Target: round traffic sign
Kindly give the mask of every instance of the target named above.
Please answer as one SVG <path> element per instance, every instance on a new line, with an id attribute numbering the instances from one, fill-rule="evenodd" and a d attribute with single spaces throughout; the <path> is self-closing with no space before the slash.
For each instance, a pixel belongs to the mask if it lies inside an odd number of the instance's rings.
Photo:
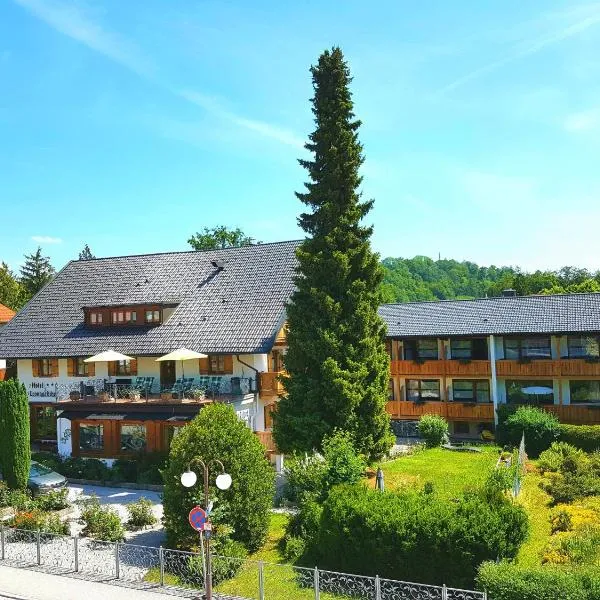
<path id="1" fill-rule="evenodd" d="M 208 522 L 208 518 L 206 512 L 200 506 L 196 506 L 192 508 L 189 514 L 189 522 L 192 528 L 197 531 L 204 531 Z"/>

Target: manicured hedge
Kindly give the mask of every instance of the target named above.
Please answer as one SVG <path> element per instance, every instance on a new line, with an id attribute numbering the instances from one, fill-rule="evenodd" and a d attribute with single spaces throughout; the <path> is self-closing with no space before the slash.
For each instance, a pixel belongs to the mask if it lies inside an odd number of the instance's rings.
<path id="1" fill-rule="evenodd" d="M 530 458 L 537 458 L 541 452 L 549 448 L 552 442 L 559 440 L 560 424 L 556 416 L 537 407 L 524 405 L 519 407 L 515 410 L 513 406 L 507 405 L 501 405 L 498 410 L 499 421 L 496 433 L 497 441 L 502 445 L 518 446 L 524 433 L 526 452 Z"/>
<path id="2" fill-rule="evenodd" d="M 568 443 L 587 452 L 592 452 L 600 449 L 600 425 L 579 425 L 561 424 L 559 431 L 560 440 Z"/>
<path id="3" fill-rule="evenodd" d="M 307 539 L 307 551 L 301 562 L 332 570 L 434 584 L 446 584 L 457 587 L 470 588 L 473 584 L 477 568 L 482 561 L 514 557 L 527 534 L 528 528 L 527 516 L 521 507 L 501 495 L 487 495 L 482 492 L 470 492 L 452 503 L 436 495 L 408 490 L 397 493 L 383 493 L 369 489 L 362 485 L 335 487 L 324 502 L 317 533 Z"/>
<path id="4" fill-rule="evenodd" d="M 488 591 L 488 600 L 600 600 L 600 571 L 580 571 L 576 572 L 549 567 L 540 567 L 533 569 L 525 569 L 506 562 L 502 563 L 487 562 L 481 565 L 477 578 L 477 589 Z"/>

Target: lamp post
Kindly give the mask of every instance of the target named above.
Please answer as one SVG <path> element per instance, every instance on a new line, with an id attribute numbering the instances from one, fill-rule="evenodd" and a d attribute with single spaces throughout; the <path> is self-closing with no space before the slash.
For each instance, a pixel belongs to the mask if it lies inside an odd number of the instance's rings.
<path id="1" fill-rule="evenodd" d="M 220 467 L 221 472 L 216 478 L 215 482 L 217 487 L 222 490 L 226 490 L 231 486 L 232 480 L 231 476 L 226 472 L 223 464 L 220 460 L 216 459 L 206 462 L 198 457 L 191 460 L 186 471 L 180 477 L 181 483 L 184 487 L 189 488 L 193 487 L 197 480 L 197 475 L 191 468 L 194 463 L 200 465 L 203 471 L 204 497 L 204 508 L 208 514 L 209 498 L 209 479 L 210 475 L 209 468 L 213 463 Z M 212 569 L 210 547 L 211 530 L 207 528 L 205 539 L 206 572 L 205 575 L 205 596 L 206 600 L 212 600 Z"/>

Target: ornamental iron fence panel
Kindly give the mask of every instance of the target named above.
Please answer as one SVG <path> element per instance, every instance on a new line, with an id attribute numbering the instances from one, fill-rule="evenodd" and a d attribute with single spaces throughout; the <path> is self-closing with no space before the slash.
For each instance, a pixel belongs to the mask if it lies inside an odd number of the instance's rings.
<path id="1" fill-rule="evenodd" d="M 167 587 L 173 593 L 188 596 L 192 591 L 204 588 L 206 567 L 204 554 L 131 544 L 108 542 L 4 527 L 0 527 L 0 562 L 27 568 L 41 568 L 57 574 L 77 573 L 80 577 L 109 582 L 114 581 L 139 587 Z M 467 590 L 324 570 L 214 555 L 212 559 L 213 589 L 217 598 L 239 598 L 251 600 L 344 600 L 488 600 L 485 592 Z"/>

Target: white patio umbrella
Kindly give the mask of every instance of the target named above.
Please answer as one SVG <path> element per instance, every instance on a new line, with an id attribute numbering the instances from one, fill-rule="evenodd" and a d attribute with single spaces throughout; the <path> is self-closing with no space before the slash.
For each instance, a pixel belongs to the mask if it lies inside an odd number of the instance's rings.
<path id="1" fill-rule="evenodd" d="M 93 356 L 83 360 L 87 363 L 96 362 L 108 362 L 128 360 L 133 360 L 133 358 L 113 350 L 107 350 Z"/>
<path id="2" fill-rule="evenodd" d="M 521 388 L 522 392 L 528 395 L 545 395 L 553 393 L 553 388 L 545 386 L 529 386 Z"/>
<path id="3" fill-rule="evenodd" d="M 164 361 L 180 361 L 182 368 L 182 377 L 185 377 L 183 361 L 198 359 L 207 357 L 207 355 L 184 348 L 180 348 L 156 359 L 157 362 Z"/>

